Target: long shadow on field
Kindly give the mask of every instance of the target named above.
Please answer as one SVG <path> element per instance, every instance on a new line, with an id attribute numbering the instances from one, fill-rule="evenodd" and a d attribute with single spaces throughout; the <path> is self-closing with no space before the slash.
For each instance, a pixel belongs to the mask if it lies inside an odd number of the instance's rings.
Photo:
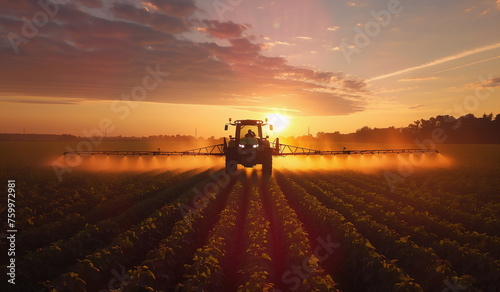
<path id="1" fill-rule="evenodd" d="M 233 238 L 232 250 L 230 251 L 230 255 L 226 264 L 226 271 L 228 271 L 226 276 L 227 282 L 227 287 L 226 291 L 238 291 L 239 280 L 240 276 L 238 272 L 242 269 L 243 265 L 244 257 L 245 253 L 244 246 L 244 234 L 245 214 L 247 214 L 248 206 L 249 193 L 251 189 L 249 179 L 244 171 L 239 178 L 240 181 L 243 181 L 243 189 L 241 197 L 242 202 L 240 215 L 237 220 L 236 224 L 236 228 L 237 232 Z"/>
<path id="2" fill-rule="evenodd" d="M 271 225 L 271 233 L 272 255 L 271 255 L 275 277 L 275 288 L 285 292 L 287 288 L 280 277 L 285 273 L 286 268 L 285 266 L 288 247 L 283 247 L 284 238 L 283 225 L 281 222 L 282 219 L 278 218 L 276 213 L 272 209 L 271 204 L 275 203 L 270 199 L 268 178 L 262 177 L 259 181 L 260 183 L 262 199 L 266 216 Z"/>
<path id="3" fill-rule="evenodd" d="M 338 232 L 338 230 L 329 230 L 325 232 L 321 227 L 316 225 L 301 212 L 299 212 L 296 204 L 290 198 L 294 196 L 294 193 L 289 190 L 286 186 L 285 178 L 293 176 L 293 172 L 286 170 L 275 171 L 274 176 L 277 182 L 291 207 L 295 210 L 298 217 L 303 224 L 309 236 L 309 241 L 312 249 L 314 250 L 322 245 L 318 241 L 328 241 L 329 236 L 332 242 L 341 242 L 341 236 Z M 353 291 L 352 281 L 348 280 L 350 277 L 347 271 L 343 270 L 343 255 L 339 252 L 335 252 L 319 263 L 326 273 L 330 275 L 341 291 Z M 318 230 L 323 230 L 322 232 Z"/>

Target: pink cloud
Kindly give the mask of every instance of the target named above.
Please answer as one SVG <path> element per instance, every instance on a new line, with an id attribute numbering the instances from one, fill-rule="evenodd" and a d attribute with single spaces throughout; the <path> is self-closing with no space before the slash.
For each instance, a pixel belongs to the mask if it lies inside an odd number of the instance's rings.
<path id="1" fill-rule="evenodd" d="M 220 22 L 216 20 L 205 20 L 201 22 L 206 26 L 206 32 L 213 36 L 217 38 L 226 39 L 231 39 L 240 38 L 243 32 L 246 28 L 246 26 L 241 24 L 237 24 L 232 22 Z"/>
<path id="2" fill-rule="evenodd" d="M 6 35 L 0 35 L 0 94 L 8 93 L 12 96 L 26 96 L 59 98 L 85 100 L 116 100 L 141 83 L 146 73 L 146 66 L 161 68 L 162 72 L 169 72 L 168 78 L 155 90 L 148 93 L 147 100 L 166 103 L 221 105 L 243 108 L 287 108 L 293 113 L 305 115 L 341 115 L 363 110 L 363 95 L 367 94 L 366 82 L 355 78 L 346 78 L 341 72 L 323 72 L 289 65 L 286 58 L 263 55 L 264 44 L 256 43 L 251 36 L 243 36 L 247 25 L 207 20 L 187 21 L 183 18 L 197 10 L 193 3 L 188 1 L 150 1 L 152 9 L 146 9 L 126 4 L 114 4 L 109 11 L 113 18 L 102 18 L 85 11 L 74 4 L 61 5 L 58 15 L 44 27 L 40 28 L 38 34 L 21 47 L 18 55 L 14 52 Z M 14 10 L 21 14 L 33 7 L 27 4 L 9 4 L 8 9 L 0 11 L 0 25 L 20 34 L 23 23 L 19 18 L 3 12 Z M 204 25 L 206 35 L 218 39 L 224 39 L 225 45 L 214 42 L 193 41 L 179 35 L 184 32 L 196 32 L 200 24 Z"/>

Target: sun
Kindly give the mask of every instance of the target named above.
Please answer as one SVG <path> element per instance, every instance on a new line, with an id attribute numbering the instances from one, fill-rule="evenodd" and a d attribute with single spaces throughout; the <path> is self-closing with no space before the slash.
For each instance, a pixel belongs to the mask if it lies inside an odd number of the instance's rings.
<path id="1" fill-rule="evenodd" d="M 273 131 L 276 132 L 281 132 L 285 130 L 288 126 L 290 122 L 289 119 L 289 117 L 279 114 L 278 114 L 272 113 L 274 114 L 268 114 L 268 123 L 272 125 L 273 125 L 274 129 Z"/>

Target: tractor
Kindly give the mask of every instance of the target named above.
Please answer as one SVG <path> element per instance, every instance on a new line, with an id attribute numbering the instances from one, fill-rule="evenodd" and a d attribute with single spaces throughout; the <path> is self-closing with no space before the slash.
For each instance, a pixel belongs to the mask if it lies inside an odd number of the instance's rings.
<path id="1" fill-rule="evenodd" d="M 269 136 L 264 136 L 263 131 L 263 126 L 268 126 L 271 131 L 273 130 L 273 125 L 267 123 L 267 118 L 265 121 L 259 120 L 237 120 L 233 123 L 230 118 L 228 123 L 225 126 L 226 132 L 230 126 L 236 126 L 234 138 L 231 134 L 228 141 L 224 137 L 223 151 L 226 161 L 225 163 L 226 171 L 233 171 L 239 163 L 245 167 L 252 167 L 258 164 L 262 164 L 262 171 L 264 175 L 271 175 L 272 171 L 272 159 L 275 149 L 271 148 L 271 144 L 269 141 Z"/>

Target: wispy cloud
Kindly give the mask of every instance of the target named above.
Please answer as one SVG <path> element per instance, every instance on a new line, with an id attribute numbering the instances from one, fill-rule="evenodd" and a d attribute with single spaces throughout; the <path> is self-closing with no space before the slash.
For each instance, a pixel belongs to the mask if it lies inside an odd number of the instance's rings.
<path id="1" fill-rule="evenodd" d="M 420 104 L 419 105 L 415 105 L 415 106 L 408 107 L 408 109 L 416 109 L 424 107 L 426 105 Z"/>
<path id="2" fill-rule="evenodd" d="M 25 104 L 42 104 L 63 105 L 71 105 L 80 104 L 82 100 L 78 99 L 70 98 L 48 98 L 46 97 L 42 98 L 38 98 L 34 97 L 34 98 L 15 97 L 11 97 L 9 98 L 0 98 L 0 102 L 20 103 Z"/>
<path id="3" fill-rule="evenodd" d="M 466 12 L 470 12 L 475 9 L 476 6 L 471 6 L 467 8 L 463 11 Z"/>
<path id="4" fill-rule="evenodd" d="M 465 85 L 466 88 L 470 88 L 474 89 L 478 87 L 500 87 L 500 77 L 492 78 L 490 76 L 490 79 L 478 82 L 468 83 L 470 84 Z"/>
<path id="5" fill-rule="evenodd" d="M 420 87 L 416 86 L 409 86 L 411 87 L 397 88 L 391 89 L 383 88 L 376 91 L 375 94 L 385 94 L 398 92 L 407 91 L 411 91 L 416 89 Z"/>
<path id="6" fill-rule="evenodd" d="M 435 76 L 428 76 L 426 77 L 421 77 L 407 78 L 397 80 L 400 82 L 420 81 L 433 80 L 439 79 L 439 77 Z"/>
<path id="7" fill-rule="evenodd" d="M 464 67 L 481 63 L 485 62 L 499 58 L 500 58 L 500 56 L 497 56 L 489 58 L 486 59 L 473 62 L 472 62 L 465 64 L 457 66 L 456 66 L 446 69 L 434 72 L 431 74 L 436 74 L 440 73 L 457 69 Z"/>
<path id="8" fill-rule="evenodd" d="M 485 87 L 500 87 L 500 77 L 496 78 L 494 78 L 489 80 L 482 85 Z"/>
<path id="9" fill-rule="evenodd" d="M 494 44 L 477 48 L 465 51 L 449 56 L 434 60 L 430 62 L 420 65 L 408 68 L 394 72 L 377 76 L 367 80 L 367 82 L 383 79 L 399 75 L 417 70 L 431 67 L 448 62 L 456 60 L 472 55 L 500 48 L 500 43 L 496 43 Z"/>
<path id="10" fill-rule="evenodd" d="M 296 44 L 287 42 L 279 41 L 271 41 L 273 42 L 268 42 L 264 44 L 265 46 L 265 48 L 273 47 L 277 45 L 288 46 L 292 46 Z"/>
<path id="11" fill-rule="evenodd" d="M 489 14 L 491 12 L 495 11 L 495 9 L 500 9 L 500 0 L 495 1 L 476 1 L 475 5 L 469 6 L 468 8 L 464 9 L 464 12 L 469 13 L 474 13 L 477 15 L 481 16 Z"/>
<path id="12" fill-rule="evenodd" d="M 481 15 L 485 15 L 489 13 L 490 11 L 491 13 L 491 9 L 487 9 L 483 10 L 480 14 Z"/>

